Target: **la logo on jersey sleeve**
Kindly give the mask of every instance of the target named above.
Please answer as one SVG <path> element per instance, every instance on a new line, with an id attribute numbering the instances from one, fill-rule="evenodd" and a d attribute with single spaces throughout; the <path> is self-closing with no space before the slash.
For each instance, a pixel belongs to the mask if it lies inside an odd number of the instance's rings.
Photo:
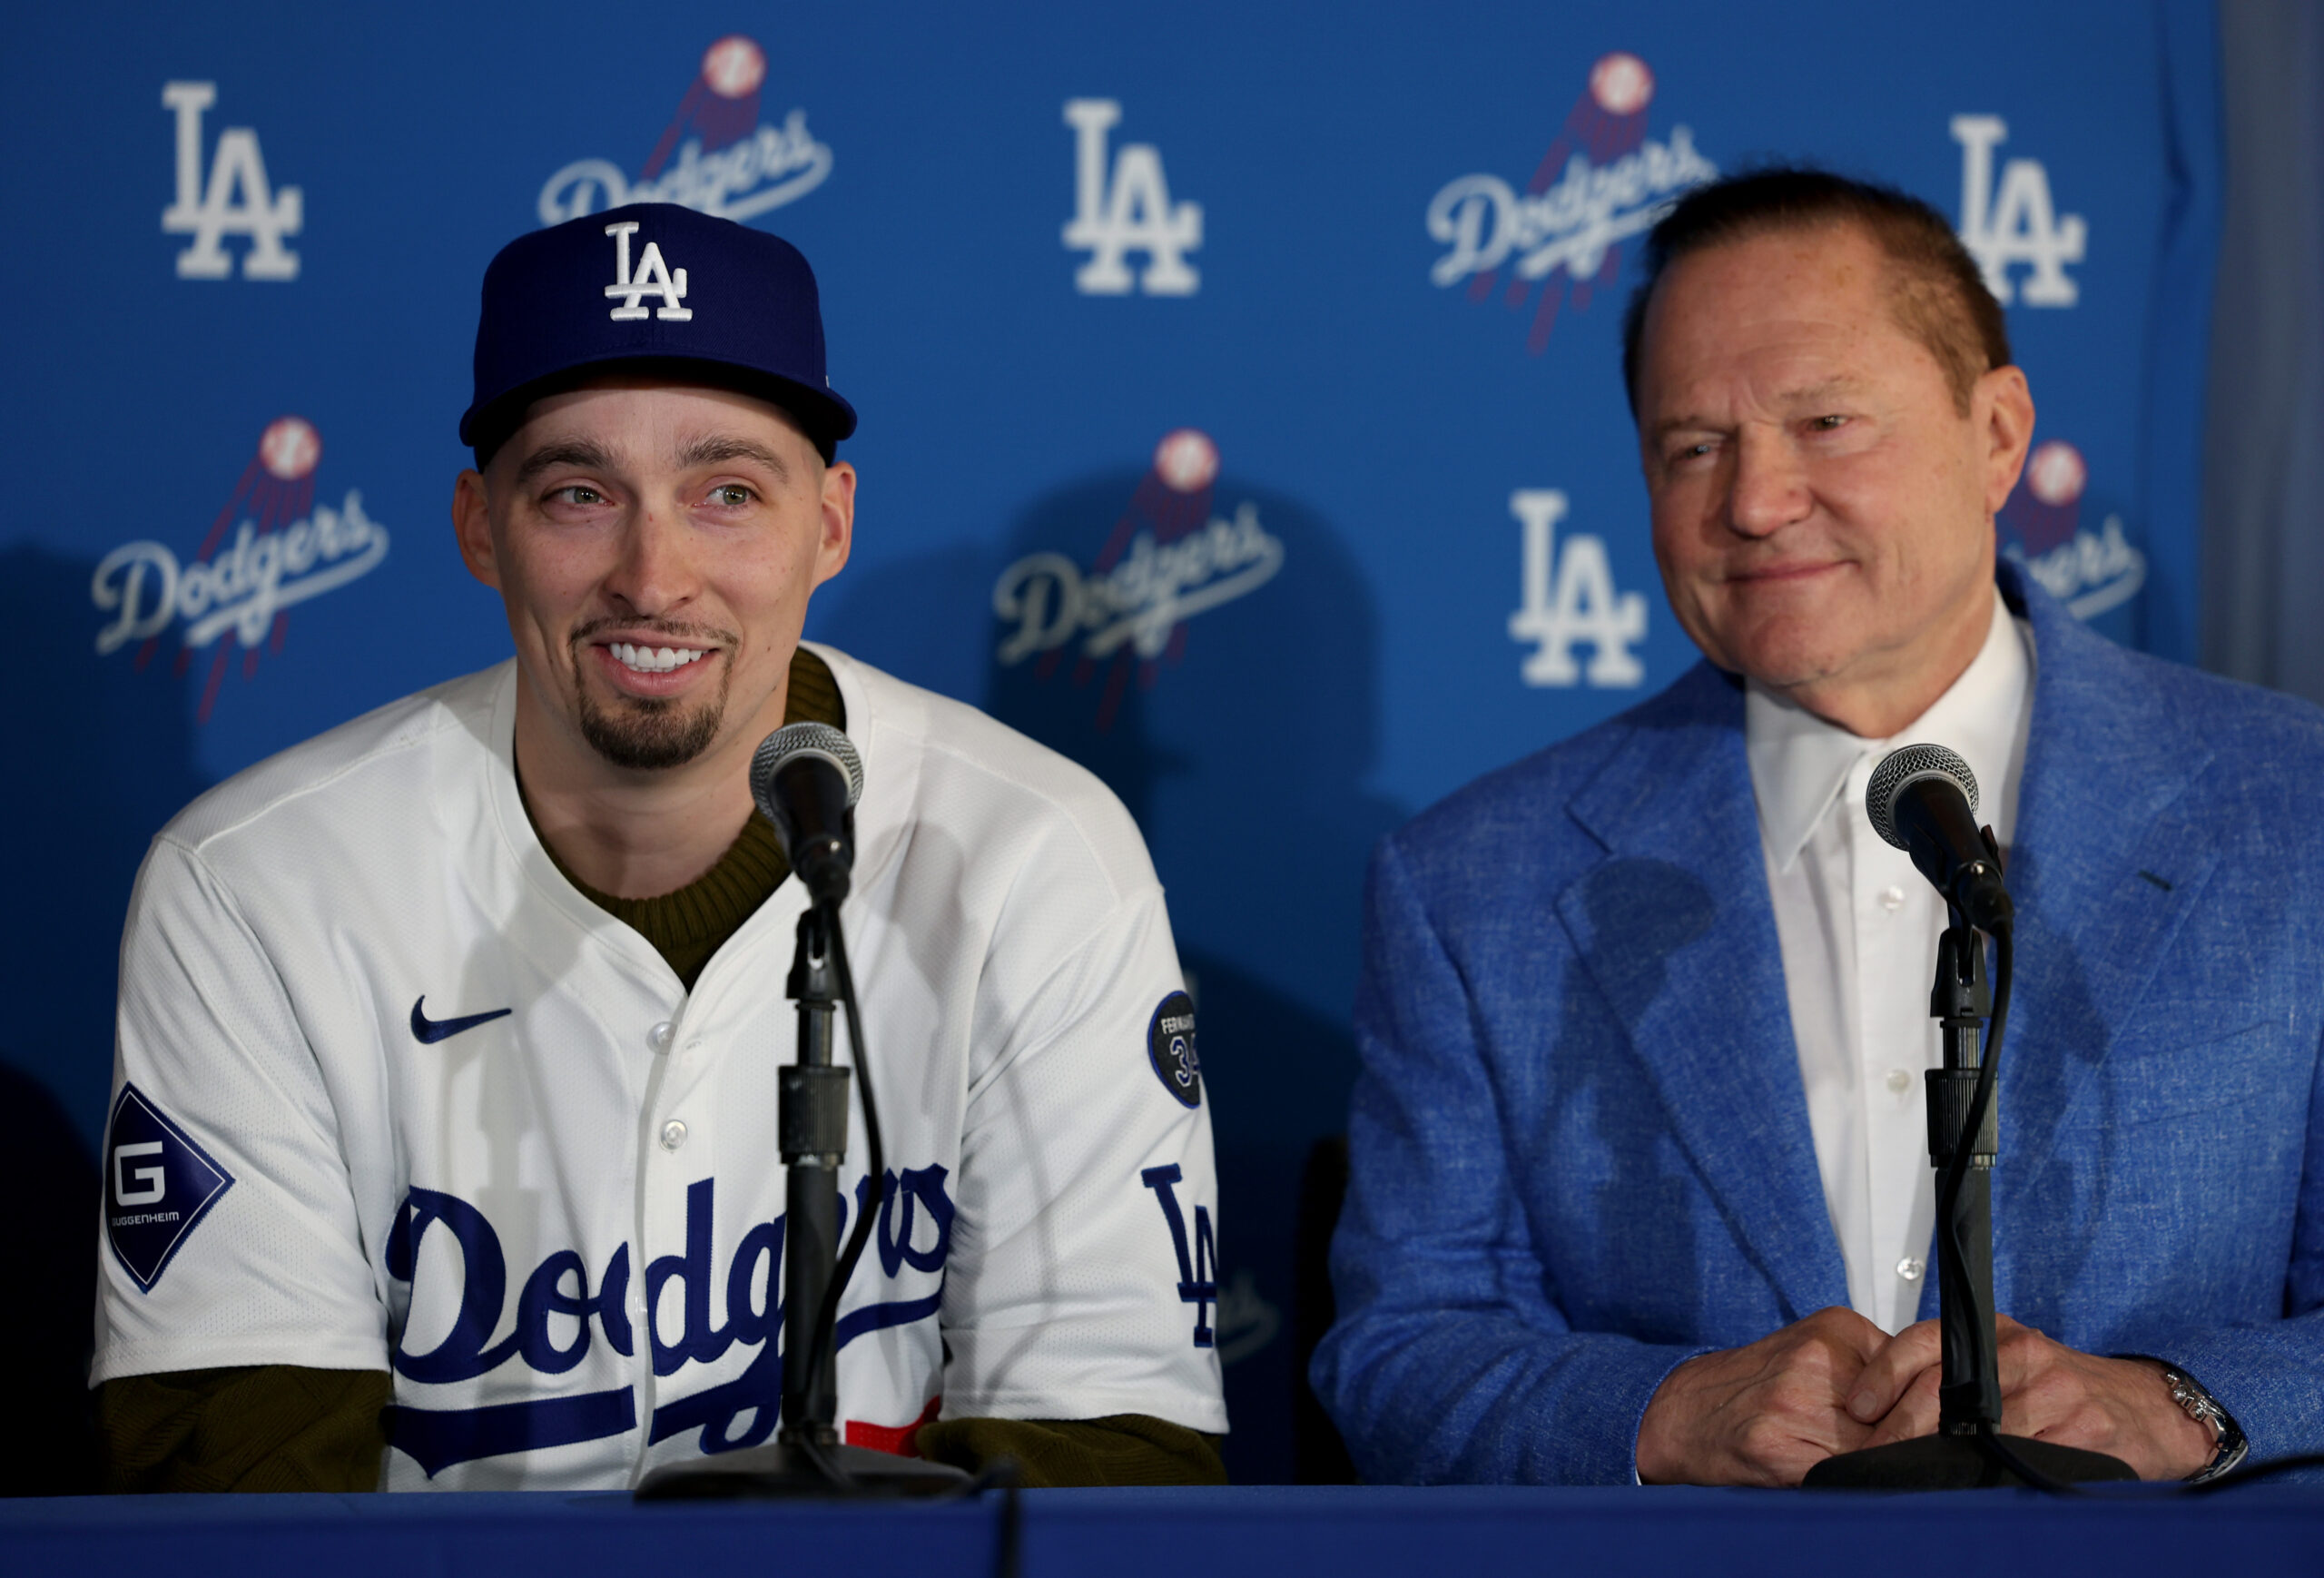
<path id="1" fill-rule="evenodd" d="M 188 1236 L 234 1180 L 204 1149 L 135 1087 L 125 1083 L 111 1117 L 106 1151 L 107 1171 L 104 1192 L 106 1237 L 116 1258 L 143 1291 L 150 1292 Z"/>

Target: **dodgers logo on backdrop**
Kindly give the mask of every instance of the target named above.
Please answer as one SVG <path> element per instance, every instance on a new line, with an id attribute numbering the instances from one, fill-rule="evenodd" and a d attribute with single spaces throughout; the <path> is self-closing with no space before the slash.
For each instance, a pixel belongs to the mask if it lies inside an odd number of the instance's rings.
<path id="1" fill-rule="evenodd" d="M 2088 226 L 2081 214 L 2057 215 L 2045 165 L 2032 158 L 2012 158 L 2004 164 L 1997 187 L 1994 173 L 1994 150 L 2008 137 L 2006 123 L 1999 116 L 1966 114 L 1953 117 L 1949 132 L 1962 150 L 1962 197 L 1958 232 L 1964 245 L 1978 261 L 1989 290 L 2004 307 L 2016 300 L 2028 306 L 2073 307 L 2078 300 L 2078 285 L 2065 271 L 2065 265 L 2084 261 Z M 2021 295 L 2014 289 L 2011 270 L 2019 264 L 2029 268 Z"/>
<path id="2" fill-rule="evenodd" d="M 299 186 L 271 187 L 256 131 L 247 127 L 228 127 L 219 133 L 204 181 L 202 163 L 202 115 L 218 103 L 215 82 L 176 81 L 164 84 L 161 103 L 175 116 L 175 195 L 161 220 L 163 234 L 191 236 L 193 242 L 176 256 L 176 274 L 182 279 L 223 280 L 231 273 L 231 261 L 221 245 L 226 235 L 247 237 L 251 243 L 242 257 L 241 276 L 248 280 L 290 281 L 298 277 L 300 258 L 282 245 L 283 237 L 299 235 L 303 222 L 303 192 Z"/>
<path id="3" fill-rule="evenodd" d="M 1246 1267 L 1236 1270 L 1229 1283 L 1219 1288 L 1214 1335 L 1219 1362 L 1224 1366 L 1233 1366 L 1264 1349 L 1279 1332 L 1283 1319 L 1280 1309 L 1260 1293 L 1254 1272 Z"/>
<path id="4" fill-rule="evenodd" d="M 1654 95 L 1654 77 L 1645 63 L 1633 54 L 1613 53 L 1600 58 L 1557 137 L 1520 192 L 1493 173 L 1468 174 L 1449 182 L 1432 200 L 1424 218 L 1429 236 L 1448 247 L 1431 268 L 1431 280 L 1442 289 L 1468 281 L 1468 299 L 1481 304 L 1499 292 L 1510 311 L 1532 307 L 1527 349 L 1538 356 L 1544 349 L 1570 290 L 1575 310 L 1586 309 L 1594 289 L 1611 286 L 1620 272 L 1620 242 L 1650 228 L 1685 191 L 1718 178 L 1718 168 L 1696 151 L 1691 129 L 1680 123 L 1662 141 L 1649 136 L 1646 111 Z"/>
<path id="5" fill-rule="evenodd" d="M 767 54 L 754 40 L 738 34 L 720 38 L 705 51 L 697 74 L 634 181 L 615 163 L 601 157 L 578 159 L 553 173 L 541 189 L 536 208 L 544 226 L 632 203 L 673 202 L 730 220 L 744 221 L 793 202 L 822 184 L 833 167 L 833 152 L 809 131 L 804 109 L 793 107 L 779 125 L 761 120 L 761 94 L 768 71 Z"/>
<path id="6" fill-rule="evenodd" d="M 316 504 L 314 478 L 322 449 L 318 432 L 302 418 L 284 415 L 262 430 L 258 449 L 192 559 L 182 562 L 166 543 L 141 538 L 115 547 L 100 561 L 90 582 L 94 606 L 103 617 L 94 644 L 100 657 L 133 646 L 139 670 L 150 665 L 163 635 L 174 626 L 182 627 L 173 667 L 182 675 L 205 648 L 212 652 L 197 719 L 207 723 L 214 708 L 231 650 L 240 645 L 245 680 L 255 676 L 261 646 L 279 655 L 285 645 L 290 607 L 348 585 L 377 567 L 389 553 L 389 533 L 364 512 L 359 490 L 347 489 L 338 508 Z"/>
<path id="7" fill-rule="evenodd" d="M 2082 521 L 2089 471 L 2083 457 L 2072 444 L 2053 439 L 2037 447 L 2028 459 L 2023 479 L 1998 516 L 2003 554 L 2024 566 L 2029 574 L 2080 619 L 2089 620 L 2130 602 L 2142 588 L 2148 572 L 2145 555 L 2126 538 L 2121 515 L 2109 510 L 2097 531 L 2089 530 Z"/>
<path id="8" fill-rule="evenodd" d="M 1554 529 L 1569 512 L 1568 496 L 1557 489 L 1517 489 L 1511 495 L 1510 507 L 1521 527 L 1521 607 L 1508 618 L 1511 639 L 1537 644 L 1520 669 L 1526 685 L 1569 687 L 1582 682 L 1598 688 L 1634 688 L 1645 680 L 1644 666 L 1630 648 L 1647 634 L 1647 602 L 1642 593 L 1616 591 L 1604 539 L 1592 534 L 1570 533 L 1559 543 Z M 1594 653 L 1585 670 L 1574 658 L 1576 645 L 1589 646 Z"/>
<path id="9" fill-rule="evenodd" d="M 235 1181 L 188 1133 L 133 1084 L 124 1084 L 109 1120 L 106 1142 L 105 1234 L 113 1254 L 143 1291 L 150 1292 L 192 1231 Z"/>
<path id="10" fill-rule="evenodd" d="M 1074 276 L 1076 291 L 1088 295 L 1129 294 L 1134 279 L 1125 261 L 1128 252 L 1144 251 L 1148 261 L 1134 280 L 1137 290 L 1147 295 L 1190 296 L 1198 291 L 1199 274 L 1185 259 L 1203 242 L 1203 210 L 1196 202 L 1172 202 L 1159 153 L 1150 143 L 1125 143 L 1116 148 L 1108 169 L 1108 136 L 1123 114 L 1119 102 L 1109 99 L 1074 99 L 1064 104 L 1064 119 L 1076 133 L 1074 214 L 1062 230 L 1065 248 L 1089 253 Z"/>
<path id="11" fill-rule="evenodd" d="M 1008 566 L 994 586 L 992 607 L 1006 631 L 995 656 L 1004 667 L 1037 658 L 1037 676 L 1047 680 L 1070 650 L 1076 657 L 1072 683 L 1086 685 L 1102 665 L 1109 666 L 1098 726 L 1109 729 L 1135 666 L 1150 685 L 1161 661 L 1176 662 L 1184 651 L 1187 621 L 1256 591 L 1281 571 L 1285 546 L 1262 525 L 1256 502 L 1244 500 L 1228 518 L 1213 513 L 1213 492 L 1219 468 L 1217 449 L 1206 434 L 1181 428 L 1161 439 L 1149 469 L 1087 572 L 1063 553 L 1043 550 Z"/>

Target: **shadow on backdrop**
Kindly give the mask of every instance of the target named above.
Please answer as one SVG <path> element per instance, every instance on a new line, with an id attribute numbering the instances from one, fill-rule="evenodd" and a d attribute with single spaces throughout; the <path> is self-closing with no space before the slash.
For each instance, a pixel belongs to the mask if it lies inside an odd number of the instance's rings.
<path id="1" fill-rule="evenodd" d="M 1294 1444 L 1304 1385 L 1294 1342 L 1294 1252 L 1303 1169 L 1316 1140 L 1343 1130 L 1354 1060 L 1351 1026 L 1363 870 L 1372 846 L 1407 813 L 1365 790 L 1379 731 L 1376 616 L 1371 591 L 1334 530 L 1295 499 L 1222 475 L 1200 499 L 1202 520 L 1146 519 L 1157 476 L 1127 468 L 1078 480 L 1036 501 L 1013 522 L 1002 553 L 963 547 L 848 572 L 828 588 L 810 632 L 901 676 L 969 702 L 1095 771 L 1128 806 L 1152 849 L 1196 1009 L 1221 1177 L 1219 1307 L 1215 1317 L 1233 1426 L 1225 1456 L 1237 1483 L 1289 1483 L 1305 1465 L 1336 1462 L 1336 1442 Z M 1223 547 L 1204 563 L 1137 572 L 1138 536 L 1157 538 L 1157 551 L 1206 532 Z M 1029 563 L 1079 587 L 1086 617 L 1066 618 L 1068 592 L 1050 586 L 1028 638 Z M 1151 616 L 1150 659 L 1116 629 L 1121 615 Z M 996 591 L 1014 587 L 1014 616 L 996 614 Z M 1232 543 L 1209 520 L 1235 526 Z"/>
<path id="2" fill-rule="evenodd" d="M 131 885 L 152 834 L 208 784 L 195 765 L 189 690 L 162 656 L 140 672 L 131 652 L 93 653 L 92 561 L 20 546 L 0 554 L 0 570 L 31 619 L 33 649 L 61 656 L 45 683 L 19 690 L 20 768 L 0 782 L 0 816 L 15 833 L 15 862 L 28 904 L 0 957 L 0 988 L 11 1008 L 0 1054 L 0 1153 L 12 1209 L 0 1219 L 0 1255 L 15 1287 L 36 1295 L 0 1300 L 0 1346 L 16 1357 L 0 1429 L 0 1483 L 15 1491 L 82 1489 L 87 1436 L 85 1368 L 92 1332 L 98 1176 L 95 1160 L 111 1081 L 118 947 Z"/>

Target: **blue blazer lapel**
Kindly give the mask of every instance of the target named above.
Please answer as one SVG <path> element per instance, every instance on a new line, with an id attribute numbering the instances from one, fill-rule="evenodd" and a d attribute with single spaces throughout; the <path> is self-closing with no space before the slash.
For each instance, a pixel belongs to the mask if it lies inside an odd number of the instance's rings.
<path id="1" fill-rule="evenodd" d="M 1829 1221 L 1802 1090 L 1744 743 L 1742 695 L 1734 682 L 1703 663 L 1644 713 L 1630 742 L 1571 804 L 1569 813 L 1607 849 L 1607 858 L 1559 895 L 1558 909 L 1583 966 L 1629 1032 L 1630 1047 L 1657 1085 L 1673 1128 L 1746 1256 L 1759 1267 L 1794 1318 L 1848 1299 L 1845 1268 Z"/>
<path id="2" fill-rule="evenodd" d="M 2203 828 L 2189 821 L 2181 802 L 2211 758 L 2152 748 L 2167 725 L 2125 655 L 2004 564 L 2004 595 L 2027 615 L 2034 634 L 2037 667 L 2032 720 L 2008 875 L 2018 912 L 2014 1001 L 2002 1055 L 2001 1153 L 1995 1177 L 1998 1304 L 2011 1308 L 2009 1236 L 2033 1228 L 2041 1216 L 2038 1198 L 2016 1187 L 2037 1178 L 2054 1154 L 2078 1146 L 2078 1100 L 2139 1008 L 2194 895 L 2217 863 L 2216 848 Z"/>

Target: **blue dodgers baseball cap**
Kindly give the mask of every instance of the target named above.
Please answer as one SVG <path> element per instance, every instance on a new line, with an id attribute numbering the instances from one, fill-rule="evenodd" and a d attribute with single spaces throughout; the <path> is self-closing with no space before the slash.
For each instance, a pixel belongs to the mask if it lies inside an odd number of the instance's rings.
<path id="1" fill-rule="evenodd" d="M 531 401 L 603 371 L 635 363 L 761 397 L 788 411 L 828 460 L 858 423 L 853 409 L 830 389 L 816 280 L 804 256 L 781 238 L 678 205 L 655 203 L 620 207 L 528 233 L 503 247 L 486 271 L 475 350 L 473 401 L 460 419 L 458 437 L 485 460 L 520 424 Z"/>

